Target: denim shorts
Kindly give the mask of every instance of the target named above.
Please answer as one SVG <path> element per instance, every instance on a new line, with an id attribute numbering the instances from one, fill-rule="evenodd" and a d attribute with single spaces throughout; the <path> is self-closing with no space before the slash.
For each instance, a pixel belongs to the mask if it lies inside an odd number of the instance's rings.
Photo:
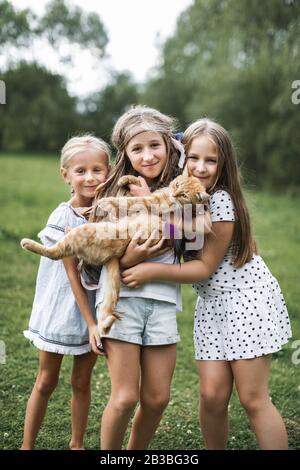
<path id="1" fill-rule="evenodd" d="M 121 297 L 117 305 L 116 311 L 121 314 L 121 319 L 115 321 L 111 328 L 110 332 L 106 335 L 102 335 L 103 338 L 109 338 L 145 346 L 153 346 L 173 344 L 180 341 L 180 337 L 178 333 L 176 315 L 176 305 L 168 302 L 153 299 L 134 297 Z"/>

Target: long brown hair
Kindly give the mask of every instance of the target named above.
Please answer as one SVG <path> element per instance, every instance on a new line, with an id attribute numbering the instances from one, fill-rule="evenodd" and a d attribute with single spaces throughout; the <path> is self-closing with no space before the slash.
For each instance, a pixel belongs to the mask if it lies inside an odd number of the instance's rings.
<path id="1" fill-rule="evenodd" d="M 238 166 L 235 150 L 230 135 L 222 126 L 210 119 L 200 119 L 190 125 L 184 133 L 183 142 L 187 156 L 193 139 L 201 135 L 206 135 L 210 137 L 216 146 L 218 154 L 218 167 L 216 180 L 214 185 L 207 191 L 211 194 L 221 189 L 226 190 L 231 196 L 234 205 L 236 218 L 232 242 L 233 258 L 233 265 L 238 268 L 250 261 L 254 253 L 257 253 L 257 247 L 256 242 L 251 232 L 250 216 L 242 190 L 241 175 Z"/>
<path id="2" fill-rule="evenodd" d="M 99 198 L 113 196 L 121 196 L 127 194 L 126 190 L 117 186 L 120 176 L 129 175 L 139 176 L 132 166 L 126 152 L 127 145 L 134 136 L 142 132 L 149 131 L 159 132 L 165 142 L 168 159 L 165 167 L 161 174 L 151 188 L 151 192 L 168 185 L 182 171 L 178 166 L 179 154 L 173 134 L 175 127 L 175 120 L 172 118 L 163 114 L 157 110 L 144 106 L 139 105 L 132 107 L 117 120 L 112 133 L 112 142 L 117 151 L 115 164 L 110 173 L 106 182 L 102 184 L 97 193 L 95 199 L 95 203 Z M 94 212 L 91 213 L 90 221 L 95 221 L 96 219 Z"/>

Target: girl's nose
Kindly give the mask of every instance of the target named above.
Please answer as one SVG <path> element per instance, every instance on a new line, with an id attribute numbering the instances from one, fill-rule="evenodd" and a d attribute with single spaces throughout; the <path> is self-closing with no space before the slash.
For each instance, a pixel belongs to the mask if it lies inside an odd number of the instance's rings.
<path id="1" fill-rule="evenodd" d="M 205 163 L 203 161 L 199 160 L 196 165 L 196 169 L 198 173 L 204 173 L 206 169 L 205 167 Z"/>
<path id="2" fill-rule="evenodd" d="M 143 160 L 148 162 L 153 160 L 153 154 L 152 149 L 148 148 L 150 149 L 145 149 L 143 153 Z"/>
<path id="3" fill-rule="evenodd" d="M 94 176 L 92 172 L 87 172 L 86 175 L 86 180 L 89 181 L 94 180 Z"/>

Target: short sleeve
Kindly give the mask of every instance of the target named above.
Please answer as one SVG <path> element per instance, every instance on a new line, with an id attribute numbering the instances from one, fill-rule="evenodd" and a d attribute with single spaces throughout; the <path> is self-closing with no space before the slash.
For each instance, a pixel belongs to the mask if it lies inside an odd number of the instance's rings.
<path id="1" fill-rule="evenodd" d="M 214 193 L 211 197 L 211 208 L 210 206 L 211 220 L 212 222 L 225 221 L 235 221 L 236 219 L 234 205 L 231 197 L 229 193 L 223 190 L 219 190 Z"/>
<path id="2" fill-rule="evenodd" d="M 79 216 L 75 214 L 71 207 L 67 203 L 63 203 L 55 209 L 51 214 L 44 229 L 38 233 L 38 236 L 42 242 L 46 246 L 52 246 L 64 237 L 66 228 L 70 227 L 73 228 L 86 222 Z"/>

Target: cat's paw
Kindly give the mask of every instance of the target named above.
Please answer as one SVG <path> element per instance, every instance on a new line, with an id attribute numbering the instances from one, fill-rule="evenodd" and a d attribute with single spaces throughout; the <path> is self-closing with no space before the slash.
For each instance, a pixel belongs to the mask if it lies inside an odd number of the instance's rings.
<path id="1" fill-rule="evenodd" d="M 131 175 L 125 175 L 120 178 L 118 182 L 118 187 L 122 187 L 127 186 L 130 184 L 135 184 L 133 185 L 141 186 L 141 183 L 137 176 Z"/>
<path id="2" fill-rule="evenodd" d="M 101 217 L 102 218 L 107 217 L 108 213 L 108 211 L 98 206 L 96 209 L 96 215 L 97 217 Z"/>
<path id="3" fill-rule="evenodd" d="M 107 197 L 105 199 L 98 201 L 96 209 L 96 215 L 100 217 L 106 217 L 114 207 L 113 206 Z"/>

